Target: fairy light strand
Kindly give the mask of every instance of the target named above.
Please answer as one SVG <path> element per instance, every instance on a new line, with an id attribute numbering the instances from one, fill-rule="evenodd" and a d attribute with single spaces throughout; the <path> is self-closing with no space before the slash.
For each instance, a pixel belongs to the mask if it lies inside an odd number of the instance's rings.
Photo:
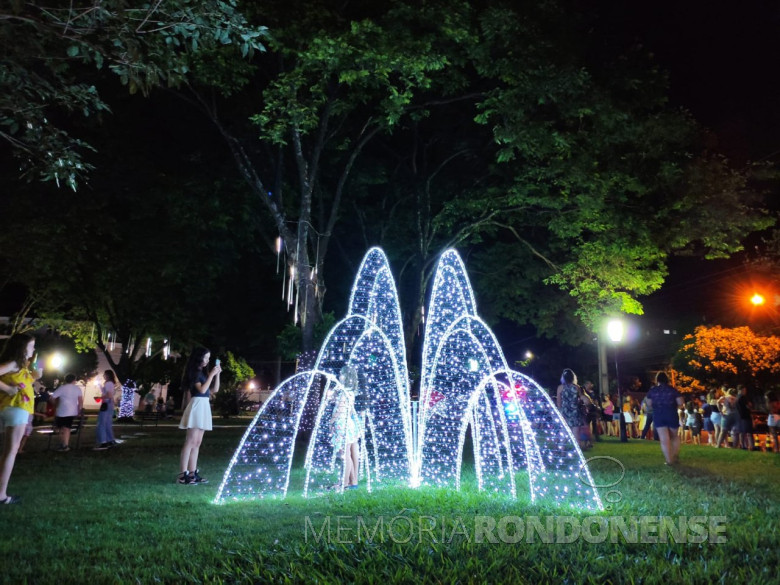
<path id="1" fill-rule="evenodd" d="M 473 291 L 460 256 L 453 250 L 446 250 L 438 261 L 424 325 L 424 342 L 416 444 L 412 438 L 412 416 L 404 338 L 396 287 L 385 255 L 379 248 L 371 248 L 363 258 L 351 292 L 348 314 L 330 330 L 312 368 L 282 382 L 261 408 L 244 435 L 225 472 L 214 502 L 286 496 L 295 443 L 305 404 L 320 399 L 305 460 L 304 497 L 316 496 L 341 483 L 344 447 L 333 430 L 347 392 L 337 377 L 345 364 L 354 366 L 359 375 L 353 404 L 361 422 L 359 475 L 370 491 L 381 485 L 432 485 L 460 489 L 463 447 L 470 429 L 479 491 L 516 496 L 516 475 L 525 469 L 532 502 L 542 499 L 562 505 L 591 510 L 604 509 L 578 444 L 549 395 L 533 379 L 510 369 L 494 334 L 477 314 Z M 292 278 L 286 294 L 291 297 Z"/>

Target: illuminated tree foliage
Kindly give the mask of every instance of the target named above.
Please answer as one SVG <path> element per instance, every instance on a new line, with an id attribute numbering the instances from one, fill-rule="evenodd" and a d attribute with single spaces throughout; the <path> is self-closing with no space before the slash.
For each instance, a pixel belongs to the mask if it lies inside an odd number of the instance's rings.
<path id="1" fill-rule="evenodd" d="M 748 327 L 726 328 L 719 326 L 708 327 L 700 325 L 693 333 L 684 337 L 681 347 L 673 361 L 673 366 L 685 376 L 689 376 L 699 384 L 698 388 L 724 384 L 732 386 L 740 383 L 765 390 L 780 385 L 780 337 L 758 335 Z"/>

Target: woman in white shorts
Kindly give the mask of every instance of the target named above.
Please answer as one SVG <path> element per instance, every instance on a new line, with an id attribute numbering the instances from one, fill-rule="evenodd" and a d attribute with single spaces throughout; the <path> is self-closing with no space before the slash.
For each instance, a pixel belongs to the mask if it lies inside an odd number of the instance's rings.
<path id="1" fill-rule="evenodd" d="M 710 434 L 709 445 L 714 446 L 716 442 L 716 438 L 720 435 L 722 421 L 722 417 L 718 403 L 718 394 L 717 390 L 711 390 L 707 396 L 707 402 L 711 408 L 710 419 L 713 426 L 713 432 Z"/>
<path id="2" fill-rule="evenodd" d="M 210 351 L 205 348 L 196 348 L 191 355 L 185 370 L 182 383 L 182 387 L 189 400 L 181 419 L 179 428 L 187 430 L 185 442 L 180 455 L 180 473 L 177 479 L 178 484 L 192 485 L 208 483 L 206 479 L 200 476 L 197 465 L 199 450 L 205 431 L 212 431 L 212 417 L 209 397 L 211 392 L 216 393 L 219 389 L 221 368 L 218 360 L 210 372 L 206 373 L 210 358 Z"/>

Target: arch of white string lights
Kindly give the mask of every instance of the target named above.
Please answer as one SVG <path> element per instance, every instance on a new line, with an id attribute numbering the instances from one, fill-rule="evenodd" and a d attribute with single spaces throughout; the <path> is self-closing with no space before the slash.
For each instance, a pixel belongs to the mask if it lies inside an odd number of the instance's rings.
<path id="1" fill-rule="evenodd" d="M 294 448 L 305 404 L 313 396 L 321 397 L 305 460 L 304 496 L 315 496 L 335 487 L 340 492 L 344 460 L 343 435 L 332 432 L 335 421 L 347 412 L 338 407 L 346 391 L 337 376 L 347 363 L 359 372 L 354 406 L 360 420 L 360 474 L 369 492 L 380 485 L 411 486 L 429 485 L 459 489 L 464 444 L 470 428 L 478 490 L 515 497 L 517 481 L 527 481 L 532 502 L 541 499 L 584 509 L 603 509 L 579 445 L 548 394 L 530 378 L 509 368 L 494 334 L 478 315 L 473 293 L 462 261 L 454 249 L 444 252 L 438 262 L 429 303 L 423 347 L 417 441 L 412 442 L 413 426 L 401 315 L 394 281 L 385 254 L 378 248 L 371 248 L 364 258 L 353 286 L 348 313 L 327 335 L 313 369 L 284 380 L 261 408 L 243 436 L 219 486 L 215 503 L 287 495 Z"/>

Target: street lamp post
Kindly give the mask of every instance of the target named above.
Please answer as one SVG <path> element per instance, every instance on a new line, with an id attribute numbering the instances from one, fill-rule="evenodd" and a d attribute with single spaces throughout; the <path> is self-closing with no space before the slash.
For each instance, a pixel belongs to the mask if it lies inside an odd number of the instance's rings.
<path id="1" fill-rule="evenodd" d="M 619 427 L 620 437 L 620 442 L 628 442 L 626 424 L 623 412 L 623 403 L 619 377 L 618 362 L 618 344 L 622 341 L 624 330 L 624 326 L 622 321 L 618 319 L 614 319 L 608 322 L 607 328 L 609 337 L 615 345 L 615 359 L 616 383 L 618 394 Z"/>

